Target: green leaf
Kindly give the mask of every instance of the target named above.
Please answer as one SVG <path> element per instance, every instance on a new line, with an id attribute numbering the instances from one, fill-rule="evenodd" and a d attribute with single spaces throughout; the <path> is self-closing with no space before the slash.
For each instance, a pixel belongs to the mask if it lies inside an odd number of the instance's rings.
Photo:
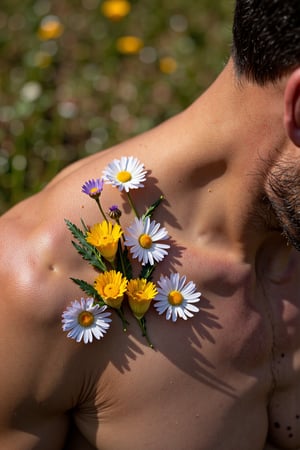
<path id="1" fill-rule="evenodd" d="M 65 222 L 68 228 L 71 232 L 74 238 L 83 245 L 87 244 L 85 238 L 86 238 L 86 234 L 82 232 L 82 230 L 77 227 L 77 226 L 67 219 L 65 219 Z"/>
<path id="2" fill-rule="evenodd" d="M 104 305 L 105 303 L 102 298 L 98 293 L 94 287 L 88 283 L 83 280 L 71 277 L 70 279 L 81 288 L 81 290 L 91 297 L 92 297 L 96 300 L 102 305 L 103 304 Z"/>
<path id="3" fill-rule="evenodd" d="M 151 205 L 142 216 L 142 220 L 144 221 L 147 217 L 151 217 L 155 210 L 160 204 L 164 198 L 162 195 L 161 195 L 158 200 Z"/>
<path id="4" fill-rule="evenodd" d="M 101 255 L 97 249 L 86 241 L 86 232 L 88 229 L 82 219 L 82 223 L 85 230 L 85 233 L 69 220 L 65 219 L 66 224 L 68 228 L 71 232 L 73 236 L 79 243 L 79 244 L 73 241 L 71 241 L 74 247 L 84 260 L 88 261 L 93 267 L 101 271 L 106 271 L 107 269 L 105 264 L 102 259 Z"/>
<path id="5" fill-rule="evenodd" d="M 99 252 L 93 247 L 88 244 L 88 245 L 83 247 L 76 243 L 76 242 L 72 241 L 72 244 L 77 251 L 82 257 L 83 259 L 87 261 L 95 268 L 103 272 L 107 270 L 106 266 L 103 261 Z"/>

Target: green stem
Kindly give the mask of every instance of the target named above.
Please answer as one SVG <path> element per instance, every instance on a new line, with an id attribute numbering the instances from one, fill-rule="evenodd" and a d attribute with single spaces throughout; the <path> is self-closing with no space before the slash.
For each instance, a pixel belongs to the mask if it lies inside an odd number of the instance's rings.
<path id="1" fill-rule="evenodd" d="M 104 212 L 100 202 L 99 198 L 97 198 L 95 199 L 101 213 L 104 218 L 105 221 L 108 222 L 108 220 Z"/>
<path id="2" fill-rule="evenodd" d="M 120 227 L 122 229 L 120 222 L 120 220 L 119 219 L 115 219 L 116 222 Z M 124 242 L 125 241 L 125 237 L 123 232 L 122 234 L 122 238 Z"/>
<path id="3" fill-rule="evenodd" d="M 150 347 L 150 348 L 154 349 L 154 346 L 150 340 L 150 339 L 147 332 L 146 325 L 146 321 L 145 317 L 141 317 L 143 318 L 136 318 L 138 323 L 140 327 L 142 332 L 142 336 L 146 338 L 147 342 Z"/>
<path id="4" fill-rule="evenodd" d="M 116 270 L 116 265 L 114 260 L 108 262 L 110 263 L 112 269 L 115 270 Z"/>
<path id="5" fill-rule="evenodd" d="M 126 319 L 124 314 L 121 308 L 117 309 L 115 309 L 115 310 L 120 318 L 122 322 L 123 330 L 125 332 L 127 331 L 127 327 L 129 324 L 129 323 Z"/>
<path id="6" fill-rule="evenodd" d="M 136 217 L 139 218 L 139 215 L 134 205 L 132 198 L 129 191 L 128 193 L 127 191 L 127 195 L 129 203 Z"/>
<path id="7" fill-rule="evenodd" d="M 119 239 L 118 245 L 118 249 L 119 259 L 121 264 L 122 270 L 123 275 L 126 276 L 126 270 L 124 262 L 123 255 L 122 246 L 120 241 Z"/>

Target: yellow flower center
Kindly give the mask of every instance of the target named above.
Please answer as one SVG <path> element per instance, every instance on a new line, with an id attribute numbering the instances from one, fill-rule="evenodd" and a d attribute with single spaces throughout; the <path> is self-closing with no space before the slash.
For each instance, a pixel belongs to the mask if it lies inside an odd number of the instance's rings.
<path id="1" fill-rule="evenodd" d="M 117 176 L 118 181 L 122 182 L 123 183 L 130 181 L 132 178 L 131 173 L 127 171 L 120 171 Z"/>
<path id="2" fill-rule="evenodd" d="M 112 283 L 107 283 L 109 284 L 105 285 L 103 291 L 105 296 L 108 297 L 114 298 L 114 297 L 118 296 L 119 292 L 120 292 L 118 286 Z"/>
<path id="3" fill-rule="evenodd" d="M 98 190 L 98 188 L 96 187 L 94 187 L 90 189 L 90 194 L 96 193 Z"/>
<path id="4" fill-rule="evenodd" d="M 152 240 L 150 236 L 147 234 L 142 234 L 139 238 L 139 243 L 141 247 L 147 249 L 151 248 L 152 244 Z"/>
<path id="5" fill-rule="evenodd" d="M 94 318 L 93 314 L 87 311 L 83 311 L 79 314 L 78 319 L 78 323 L 82 326 L 84 327 L 88 327 L 93 324 L 94 320 Z"/>
<path id="6" fill-rule="evenodd" d="M 168 298 L 169 303 L 173 306 L 177 306 L 181 304 L 183 304 L 182 303 L 184 299 L 182 295 L 179 291 L 175 290 L 174 290 L 169 293 Z"/>

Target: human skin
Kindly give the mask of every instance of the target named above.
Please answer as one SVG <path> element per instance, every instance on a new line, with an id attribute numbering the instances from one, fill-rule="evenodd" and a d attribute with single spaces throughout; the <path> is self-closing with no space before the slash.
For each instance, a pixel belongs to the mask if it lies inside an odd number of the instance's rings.
<path id="1" fill-rule="evenodd" d="M 0 447 L 9 450 L 128 450 L 137 449 L 158 450 L 227 450 L 300 449 L 300 335 L 299 292 L 300 264 L 299 253 L 286 243 L 279 228 L 266 224 L 261 197 L 268 194 L 268 175 L 272 170 L 272 160 L 293 156 L 298 164 L 297 148 L 288 140 L 283 123 L 283 88 L 274 86 L 263 88 L 247 83 L 241 88 L 235 81 L 231 61 L 213 85 L 187 110 L 153 130 L 101 153 L 76 163 L 59 174 L 42 192 L 11 209 L 0 219 L 1 243 L 2 315 L 0 349 L 1 364 L 0 381 Z M 124 155 L 137 157 L 149 172 L 145 187 L 132 193 L 138 210 L 142 211 L 162 194 L 166 198 L 155 213 L 155 219 L 168 229 L 172 245 L 169 254 L 157 267 L 154 280 L 162 273 L 177 272 L 194 281 L 202 294 L 199 311 L 192 319 L 171 323 L 151 309 L 147 314 L 148 331 L 156 349 L 149 348 L 133 318 L 125 334 L 116 315 L 104 339 L 86 345 L 67 338 L 61 327 L 61 314 L 72 300 L 81 298 L 84 294 L 68 278 L 73 277 L 93 282 L 96 273 L 73 249 L 64 218 L 79 224 L 82 216 L 88 225 L 99 221 L 99 213 L 94 202 L 79 191 L 86 180 L 99 177 L 107 163 Z M 114 187 L 106 186 L 101 198 L 104 210 L 117 203 L 123 210 L 124 198 Z M 124 228 L 132 222 L 133 215 L 126 208 L 121 220 Z"/>

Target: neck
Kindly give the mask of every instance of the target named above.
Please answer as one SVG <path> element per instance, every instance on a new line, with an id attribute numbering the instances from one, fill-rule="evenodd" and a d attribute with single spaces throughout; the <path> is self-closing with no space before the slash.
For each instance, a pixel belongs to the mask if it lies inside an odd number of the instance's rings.
<path id="1" fill-rule="evenodd" d="M 194 198 L 192 210 L 190 204 L 182 206 L 182 219 L 197 238 L 240 255 L 242 259 L 249 260 L 253 259 L 264 242 L 269 239 L 277 225 L 271 218 L 269 205 L 263 201 L 266 197 L 264 183 L 269 169 L 286 143 L 282 120 L 282 91 L 274 86 L 262 88 L 248 83 L 242 86 L 236 81 L 231 61 L 207 92 L 177 119 L 183 122 L 180 126 L 190 132 L 184 139 L 183 145 L 177 145 L 176 165 L 182 167 L 180 188 L 176 202 L 187 197 Z M 186 158 L 187 147 L 190 156 L 188 162 Z"/>

